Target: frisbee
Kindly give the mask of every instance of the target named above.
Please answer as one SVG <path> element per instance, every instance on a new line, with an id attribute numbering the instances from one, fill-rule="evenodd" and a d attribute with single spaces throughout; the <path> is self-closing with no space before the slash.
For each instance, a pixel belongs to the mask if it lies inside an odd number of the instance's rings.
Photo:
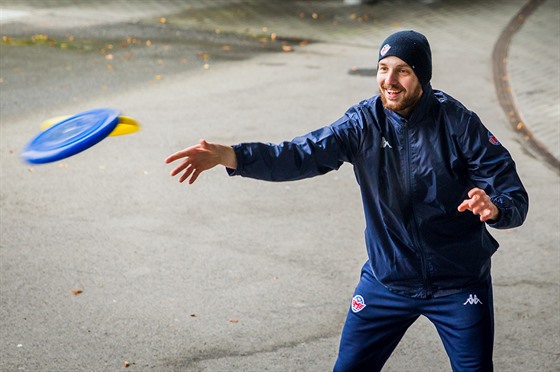
<path id="1" fill-rule="evenodd" d="M 140 126 L 139 122 L 132 118 L 127 116 L 119 116 L 119 120 L 117 125 L 113 131 L 108 136 L 117 136 L 130 134 L 139 131 L 141 126 Z M 66 115 L 67 116 L 59 116 L 48 119 L 41 123 L 41 130 L 45 130 L 71 117 Z"/>
<path id="2" fill-rule="evenodd" d="M 117 125 L 119 120 L 119 111 L 111 108 L 102 108 L 86 111 L 70 117 L 52 126 L 39 134 L 27 144 L 22 153 L 22 158 L 29 163 L 34 164 L 42 164 L 57 161 L 72 156 L 89 148 L 101 141 L 111 133 Z"/>

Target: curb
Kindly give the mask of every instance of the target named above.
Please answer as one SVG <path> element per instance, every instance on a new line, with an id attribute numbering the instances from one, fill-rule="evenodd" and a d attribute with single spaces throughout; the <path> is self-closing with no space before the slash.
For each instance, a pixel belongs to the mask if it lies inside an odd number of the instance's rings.
<path id="1" fill-rule="evenodd" d="M 544 144 L 535 137 L 522 118 L 512 93 L 512 88 L 510 84 L 507 69 L 508 53 L 511 42 L 515 33 L 518 32 L 528 16 L 529 16 L 546 0 L 529 0 L 527 4 L 517 13 L 502 32 L 495 46 L 492 57 L 493 61 L 494 84 L 498 98 L 503 110 L 506 115 L 513 130 L 524 138 L 530 147 L 536 153 L 560 175 L 560 160 L 555 157 L 547 148 Z"/>

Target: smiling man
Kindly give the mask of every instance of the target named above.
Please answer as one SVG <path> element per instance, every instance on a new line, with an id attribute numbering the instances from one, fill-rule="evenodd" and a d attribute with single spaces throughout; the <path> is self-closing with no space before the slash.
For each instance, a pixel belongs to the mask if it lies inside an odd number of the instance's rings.
<path id="1" fill-rule="evenodd" d="M 408 117 L 422 96 L 423 90 L 418 80 L 411 67 L 397 57 L 388 57 L 379 62 L 377 78 L 379 85 L 380 96 L 384 106 L 388 109 L 393 111 L 404 117 Z"/>
<path id="2" fill-rule="evenodd" d="M 483 124 L 477 115 L 450 96 L 431 87 L 432 66 L 430 46 L 426 38 L 418 32 L 407 30 L 392 34 L 382 43 L 378 56 L 378 94 L 352 107 L 339 119 L 330 125 L 281 144 L 245 143 L 229 146 L 204 141 L 167 157 L 166 163 L 181 160 L 170 175 L 180 175 L 179 181 L 194 182 L 202 172 L 220 164 L 225 166 L 229 174 L 271 181 L 291 181 L 320 175 L 339 168 L 345 162 L 352 164 L 361 191 L 366 222 L 365 243 L 369 259 L 363 266 L 360 279 L 353 296 L 342 333 L 335 371 L 380 371 L 407 330 L 419 316 L 426 316 L 437 329 L 454 371 L 489 371 L 493 369 L 492 357 L 494 328 L 491 271 L 491 257 L 499 246 L 486 227 L 502 229 L 520 226 L 524 222 L 528 209 L 528 197 L 509 153 Z"/>

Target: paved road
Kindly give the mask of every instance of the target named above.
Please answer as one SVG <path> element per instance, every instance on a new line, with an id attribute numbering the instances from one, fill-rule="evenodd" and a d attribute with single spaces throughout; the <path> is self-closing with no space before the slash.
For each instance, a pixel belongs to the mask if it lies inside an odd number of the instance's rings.
<path id="1" fill-rule="evenodd" d="M 374 78 L 353 73 L 375 68 L 372 57 L 383 37 L 397 28 L 415 28 L 427 34 L 434 48 L 434 86 L 447 91 L 475 110 L 512 153 L 531 196 L 531 213 L 523 228 L 493 232 L 502 245 L 494 260 L 496 323 L 495 365 L 498 371 L 554 371 L 558 367 L 560 346 L 558 229 L 559 179 L 557 173 L 528 151 L 500 108 L 493 85 L 491 53 L 499 34 L 525 3 L 521 1 L 382 2 L 372 6 L 341 7 L 339 2 L 295 2 L 280 6 L 276 2 L 218 3 L 210 9 L 182 1 L 148 2 L 142 8 L 127 2 L 3 1 L 1 6 L 27 15 L 2 22 L 2 34 L 11 38 L 12 45 L 1 45 L 1 134 L 0 369 L 8 371 L 122 370 L 127 360 L 131 370 L 182 371 L 324 371 L 332 368 L 345 312 L 365 256 L 362 238 L 364 223 L 357 189 L 350 167 L 322 177 L 297 183 L 273 184 L 228 177 L 220 170 L 209 172 L 190 188 L 169 179 L 164 156 L 201 138 L 227 143 L 251 140 L 278 142 L 336 120 L 348 106 L 374 93 Z M 19 151 L 45 118 L 102 106 L 114 106 L 141 121 L 144 130 L 134 135 L 107 139 L 86 152 L 54 164 L 30 168 L 19 161 Z M 423 318 L 411 328 L 388 363 L 386 371 L 446 371 L 450 369 L 437 334 Z M 527 121 L 540 107 L 523 105 L 523 92 L 534 90 L 534 81 L 512 71 L 512 83 Z M 554 18 L 559 8 L 548 0 L 526 21 Z M 512 62 L 523 63 L 526 59 L 513 57 L 529 37 L 522 28 L 512 41 Z M 558 96 L 544 94 L 538 104 L 558 107 Z M 533 35 L 530 45 L 537 51 L 548 45 Z M 540 26 L 556 30 L 549 20 Z"/>

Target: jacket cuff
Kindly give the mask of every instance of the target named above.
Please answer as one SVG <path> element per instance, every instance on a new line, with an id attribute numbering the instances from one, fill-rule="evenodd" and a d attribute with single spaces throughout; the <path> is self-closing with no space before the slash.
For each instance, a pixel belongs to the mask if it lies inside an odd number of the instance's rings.
<path id="1" fill-rule="evenodd" d="M 513 205 L 512 200 L 508 197 L 504 195 L 491 197 L 492 203 L 497 207 L 499 211 L 499 215 L 497 219 L 487 221 L 488 225 L 494 228 L 500 228 L 508 226 L 511 214 L 511 210 Z"/>
<path id="2" fill-rule="evenodd" d="M 233 149 L 235 153 L 237 161 L 237 168 L 235 169 L 230 168 L 226 167 L 226 172 L 227 172 L 229 176 L 233 176 L 240 175 L 240 171 L 238 170 L 242 169 L 242 167 L 243 153 L 241 144 L 239 144 L 231 146 Z"/>

